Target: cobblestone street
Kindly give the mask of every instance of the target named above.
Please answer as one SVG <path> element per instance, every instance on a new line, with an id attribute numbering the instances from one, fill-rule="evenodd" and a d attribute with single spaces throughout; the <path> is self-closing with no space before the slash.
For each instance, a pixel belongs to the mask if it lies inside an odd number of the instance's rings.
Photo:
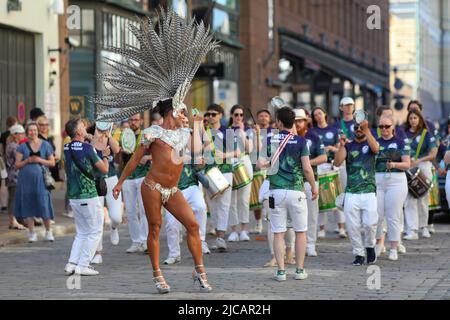
<path id="1" fill-rule="evenodd" d="M 182 245 L 182 261 L 179 265 L 162 267 L 167 280 L 172 287 L 172 293 L 165 296 L 158 295 L 153 285 L 149 259 L 143 254 L 130 255 L 125 253 L 130 243 L 126 226 L 121 226 L 121 239 L 119 247 L 113 247 L 109 241 L 109 232 L 104 233 L 104 263 L 96 269 L 100 271 L 100 277 L 81 277 L 81 288 L 71 290 L 76 281 L 65 276 L 63 271 L 72 242 L 72 236 L 57 238 L 55 243 L 43 243 L 8 246 L 0 249 L 0 299 L 186 299 L 283 299 L 450 299 L 450 225 L 447 217 L 444 222 L 436 225 L 437 233 L 431 238 L 406 243 L 407 255 L 401 255 L 398 262 L 391 262 L 383 255 L 376 264 L 380 267 L 381 285 L 379 290 L 370 290 L 367 285 L 369 276 L 367 267 L 355 267 L 351 265 L 353 259 L 348 240 L 341 240 L 332 232 L 328 232 L 328 238 L 319 242 L 318 246 L 319 258 L 307 258 L 306 267 L 310 277 L 304 281 L 293 281 L 294 266 L 288 267 L 288 281 L 279 283 L 271 279 L 275 270 L 261 267 L 270 258 L 266 242 L 253 240 L 247 243 L 229 244 L 229 250 L 225 253 L 213 253 L 205 258 L 210 281 L 215 288 L 212 294 L 201 294 L 196 286 L 192 285 L 191 275 L 193 262 L 186 249 L 186 241 Z M 165 236 L 163 236 L 161 260 L 167 256 Z M 212 243 L 213 238 L 209 237 L 208 241 Z"/>

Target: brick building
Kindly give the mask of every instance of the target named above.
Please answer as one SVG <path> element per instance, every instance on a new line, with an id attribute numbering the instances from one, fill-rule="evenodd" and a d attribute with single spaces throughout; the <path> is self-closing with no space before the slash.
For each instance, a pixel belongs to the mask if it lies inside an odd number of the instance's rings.
<path id="1" fill-rule="evenodd" d="M 356 0 L 254 0 L 240 2 L 240 29 L 241 41 L 245 46 L 240 55 L 240 102 L 256 110 L 267 105 L 273 96 L 280 95 L 293 105 L 324 106 L 336 117 L 339 113 L 338 105 L 341 97 L 346 94 L 356 98 L 357 107 L 364 107 L 371 114 L 377 105 L 388 103 L 389 81 L 389 0 Z M 375 3 L 380 10 L 381 29 L 370 30 L 367 25 L 367 21 L 371 15 L 366 10 Z"/>

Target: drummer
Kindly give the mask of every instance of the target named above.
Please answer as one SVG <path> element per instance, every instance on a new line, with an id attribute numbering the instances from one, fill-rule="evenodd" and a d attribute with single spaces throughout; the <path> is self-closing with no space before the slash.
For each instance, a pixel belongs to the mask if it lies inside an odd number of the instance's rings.
<path id="1" fill-rule="evenodd" d="M 269 110 L 265 109 L 262 109 L 257 112 L 257 123 L 261 131 L 261 141 L 267 141 L 267 135 L 271 134 L 272 128 L 270 125 L 271 121 L 271 114 Z M 256 222 L 255 228 L 250 233 L 261 234 L 263 230 L 262 215 L 262 208 L 257 208 L 253 210 Z M 263 174 L 262 171 L 257 171 L 255 164 L 253 167 L 254 171 L 254 176 L 257 176 L 259 174 Z"/>
<path id="2" fill-rule="evenodd" d="M 356 132 L 355 139 L 350 142 L 345 136 L 341 136 L 339 149 L 335 157 L 335 164 L 339 167 L 346 159 L 346 165 L 348 176 L 348 182 L 345 195 L 344 211 L 346 218 L 346 225 L 353 249 L 353 254 L 355 255 L 354 266 L 362 266 L 366 260 L 368 264 L 373 264 L 376 262 L 375 241 L 376 229 L 378 220 L 376 190 L 375 171 L 375 157 L 379 150 L 379 144 L 371 133 L 367 119 L 360 124 L 355 126 Z"/>
<path id="3" fill-rule="evenodd" d="M 328 117 L 326 112 L 322 107 L 317 107 L 312 110 L 312 123 L 314 132 L 319 136 L 323 143 L 325 152 L 327 152 L 328 160 L 329 165 L 322 165 L 326 171 L 332 170 L 333 168 L 332 164 L 334 160 L 335 153 L 337 152 L 339 145 L 339 132 L 336 127 L 328 124 Z M 342 210 L 336 209 L 334 211 L 338 227 L 339 236 L 346 239 L 347 235 L 345 228 L 345 217 Z M 318 235 L 319 238 L 326 238 L 326 233 L 325 229 L 327 212 L 321 214 L 319 213 L 318 223 L 320 229 Z"/>
<path id="4" fill-rule="evenodd" d="M 208 107 L 204 116 L 208 121 L 209 125 L 206 130 L 205 141 L 205 145 L 211 149 L 213 158 L 212 163 L 207 162 L 205 171 L 213 167 L 217 167 L 232 187 L 233 182 L 232 167 L 231 162 L 227 162 L 227 159 L 237 156 L 237 154 L 227 154 L 225 150 L 227 143 L 227 128 L 221 125 L 221 121 L 224 115 L 224 109 L 219 105 L 213 104 Z M 216 242 L 214 248 L 224 252 L 227 248 L 225 240 L 225 234 L 228 228 L 229 214 L 231 204 L 232 188 L 229 188 L 213 199 L 206 195 L 206 199 L 211 216 L 212 223 L 216 230 Z"/>
<path id="5" fill-rule="evenodd" d="M 403 212 L 403 208 L 408 192 L 408 186 L 405 171 L 410 168 L 410 146 L 400 137 L 394 135 L 395 128 L 393 116 L 382 116 L 379 122 L 378 128 L 381 132 L 381 137 L 377 139 L 380 146 L 380 150 L 376 160 L 377 207 L 379 217 L 377 229 L 377 240 L 381 240 L 384 233 L 384 221 L 386 218 L 387 224 L 387 238 L 391 243 L 391 247 L 388 259 L 394 261 L 398 260 L 398 249 L 401 239 L 401 233 Z M 378 257 L 382 251 L 381 241 L 376 247 L 376 253 Z"/>
<path id="6" fill-rule="evenodd" d="M 126 180 L 123 185 L 123 198 L 125 205 L 127 214 L 129 231 L 132 243 L 130 247 L 126 252 L 129 253 L 145 252 L 147 248 L 148 225 L 143 204 L 141 193 L 141 185 L 150 167 L 151 156 L 144 156 L 137 168 Z M 134 131 L 136 142 L 136 146 L 139 146 L 142 136 L 142 132 L 141 128 L 142 124 L 142 119 L 141 114 L 137 114 L 128 119 L 130 129 Z M 123 169 L 134 154 L 128 154 L 122 151 L 121 156 L 122 158 L 121 165 Z"/>
<path id="7" fill-rule="evenodd" d="M 319 188 L 317 177 L 317 166 L 327 162 L 327 156 L 325 152 L 323 143 L 318 135 L 313 132 L 310 128 L 309 118 L 306 110 L 302 108 L 300 109 L 295 109 L 295 126 L 297 134 L 298 135 L 306 139 L 306 140 L 310 155 L 310 163 L 313 169 L 315 180 L 316 188 Z M 316 247 L 317 233 L 317 222 L 319 211 L 318 197 L 314 200 L 312 200 L 312 189 L 310 184 L 306 180 L 305 187 L 307 199 L 308 215 L 307 248 L 306 255 L 312 257 L 316 257 L 317 255 Z"/>
<path id="8" fill-rule="evenodd" d="M 384 117 L 388 117 L 394 119 L 394 113 L 393 109 L 391 107 L 387 106 L 381 106 L 376 109 L 375 115 L 376 113 L 376 121 L 375 126 L 372 130 L 372 134 L 378 139 L 382 136 L 382 131 L 379 127 L 379 123 L 380 119 Z M 403 126 L 397 125 L 395 124 L 395 120 L 394 120 L 394 124 L 395 130 L 394 134 L 396 138 L 402 139 L 406 144 L 408 139 L 404 130 Z"/>
<path id="9" fill-rule="evenodd" d="M 432 180 L 432 161 L 436 158 L 437 152 L 436 138 L 429 132 L 424 118 L 421 112 L 414 109 L 409 112 L 407 117 L 408 121 L 405 125 L 406 134 L 409 140 L 411 151 L 411 168 L 419 168 L 428 179 Z M 404 237 L 405 240 L 416 240 L 419 238 L 418 231 L 420 229 L 422 237 L 427 238 L 431 236 L 428 229 L 429 209 L 429 192 L 421 198 L 417 199 L 410 194 L 408 194 L 405 206 L 405 222 L 406 234 Z"/>
<path id="10" fill-rule="evenodd" d="M 114 199 L 112 192 L 118 181 L 117 173 L 115 169 L 114 160 L 114 155 L 117 155 L 120 151 L 119 143 L 114 139 L 111 136 L 112 123 L 105 123 L 97 122 L 93 140 L 91 143 L 95 149 L 100 158 L 104 158 L 102 151 L 109 147 L 110 151 L 109 162 L 109 171 L 105 179 L 107 187 L 107 196 L 99 198 L 103 206 L 105 201 L 108 208 L 108 212 L 111 223 L 111 228 L 110 237 L 111 243 L 116 247 L 119 243 L 119 233 L 118 228 L 122 221 L 123 210 L 121 197 Z M 103 239 L 101 239 L 98 246 L 96 254 L 91 262 L 93 264 L 102 264 L 102 257 Z"/>
<path id="11" fill-rule="evenodd" d="M 231 232 L 228 238 L 228 242 L 250 241 L 248 226 L 249 226 L 249 212 L 251 189 L 251 183 L 239 189 L 232 191 L 231 205 L 230 208 L 229 223 L 231 228 Z M 229 126 L 234 132 L 234 146 L 237 157 L 232 160 L 236 163 L 241 160 L 248 160 L 248 164 L 244 163 L 250 179 L 253 179 L 253 169 L 250 160 L 247 155 L 251 153 L 253 149 L 253 137 L 252 130 L 244 122 L 245 118 L 244 107 L 240 105 L 236 105 L 232 107 L 230 114 L 231 116 Z M 240 223 L 240 233 L 237 232 L 237 228 Z M 259 130 L 258 126 L 255 127 Z"/>

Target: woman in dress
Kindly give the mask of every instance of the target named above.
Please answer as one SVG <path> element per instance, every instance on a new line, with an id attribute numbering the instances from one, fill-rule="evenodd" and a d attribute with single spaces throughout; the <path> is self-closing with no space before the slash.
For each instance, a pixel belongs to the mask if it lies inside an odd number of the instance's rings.
<path id="1" fill-rule="evenodd" d="M 55 159 L 53 153 L 53 149 L 49 143 L 43 140 L 38 138 L 38 127 L 36 123 L 30 123 L 27 128 L 28 142 L 20 145 L 17 149 L 15 166 L 19 171 L 14 204 L 14 211 L 16 218 L 26 219 L 29 232 L 29 242 L 37 242 L 37 236 L 34 225 L 34 217 L 43 218 L 46 231 L 45 238 L 46 241 L 55 241 L 51 229 L 51 222 L 54 218 L 54 213 L 49 190 L 45 187 L 44 174 L 45 167 L 51 167 L 55 165 Z"/>

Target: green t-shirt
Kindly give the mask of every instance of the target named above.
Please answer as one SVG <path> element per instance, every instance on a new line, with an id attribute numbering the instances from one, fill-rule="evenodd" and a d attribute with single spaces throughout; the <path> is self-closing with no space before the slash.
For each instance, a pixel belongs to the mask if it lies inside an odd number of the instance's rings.
<path id="1" fill-rule="evenodd" d="M 98 197 L 95 182 L 94 180 L 90 179 L 83 174 L 74 163 L 69 147 L 71 147 L 74 155 L 83 169 L 94 176 L 99 172 L 95 167 L 96 163 L 101 160 L 95 151 L 93 146 L 89 144 L 79 142 L 75 142 L 72 144 L 66 144 L 64 147 L 65 168 L 67 176 L 67 193 L 68 199 L 72 199 L 76 200 L 83 199 L 88 199 Z"/>
<path id="2" fill-rule="evenodd" d="M 278 190 L 276 189 L 299 191 L 304 191 L 304 175 L 302 165 L 301 158 L 310 155 L 306 139 L 298 136 L 292 136 L 284 149 L 280 155 L 278 161 L 278 170 L 272 174 L 268 172 L 271 190 Z M 268 142 L 269 156 L 273 156 L 276 151 L 289 132 L 287 131 L 281 131 L 280 133 L 268 138 Z M 275 163 L 275 169 L 277 166 Z"/>
<path id="3" fill-rule="evenodd" d="M 376 193 L 375 162 L 376 154 L 373 153 L 367 141 L 359 142 L 355 140 L 345 145 L 347 153 L 346 165 L 347 177 L 347 185 L 346 192 L 355 194 L 372 193 Z"/>
<path id="4" fill-rule="evenodd" d="M 134 180 L 142 178 L 144 178 L 147 174 L 150 168 L 150 162 L 148 161 L 145 165 L 140 164 L 138 165 L 135 170 L 127 179 L 128 180 Z M 125 167 L 126 165 L 131 158 L 133 154 L 127 154 L 123 153 L 123 162 Z M 141 134 L 137 134 L 139 135 L 135 135 L 136 139 L 136 146 L 139 146 L 141 138 Z"/>
<path id="5" fill-rule="evenodd" d="M 195 170 L 192 164 L 185 164 L 182 171 L 178 185 L 179 190 L 184 190 L 192 186 L 198 186 L 198 181 L 195 172 Z"/>

